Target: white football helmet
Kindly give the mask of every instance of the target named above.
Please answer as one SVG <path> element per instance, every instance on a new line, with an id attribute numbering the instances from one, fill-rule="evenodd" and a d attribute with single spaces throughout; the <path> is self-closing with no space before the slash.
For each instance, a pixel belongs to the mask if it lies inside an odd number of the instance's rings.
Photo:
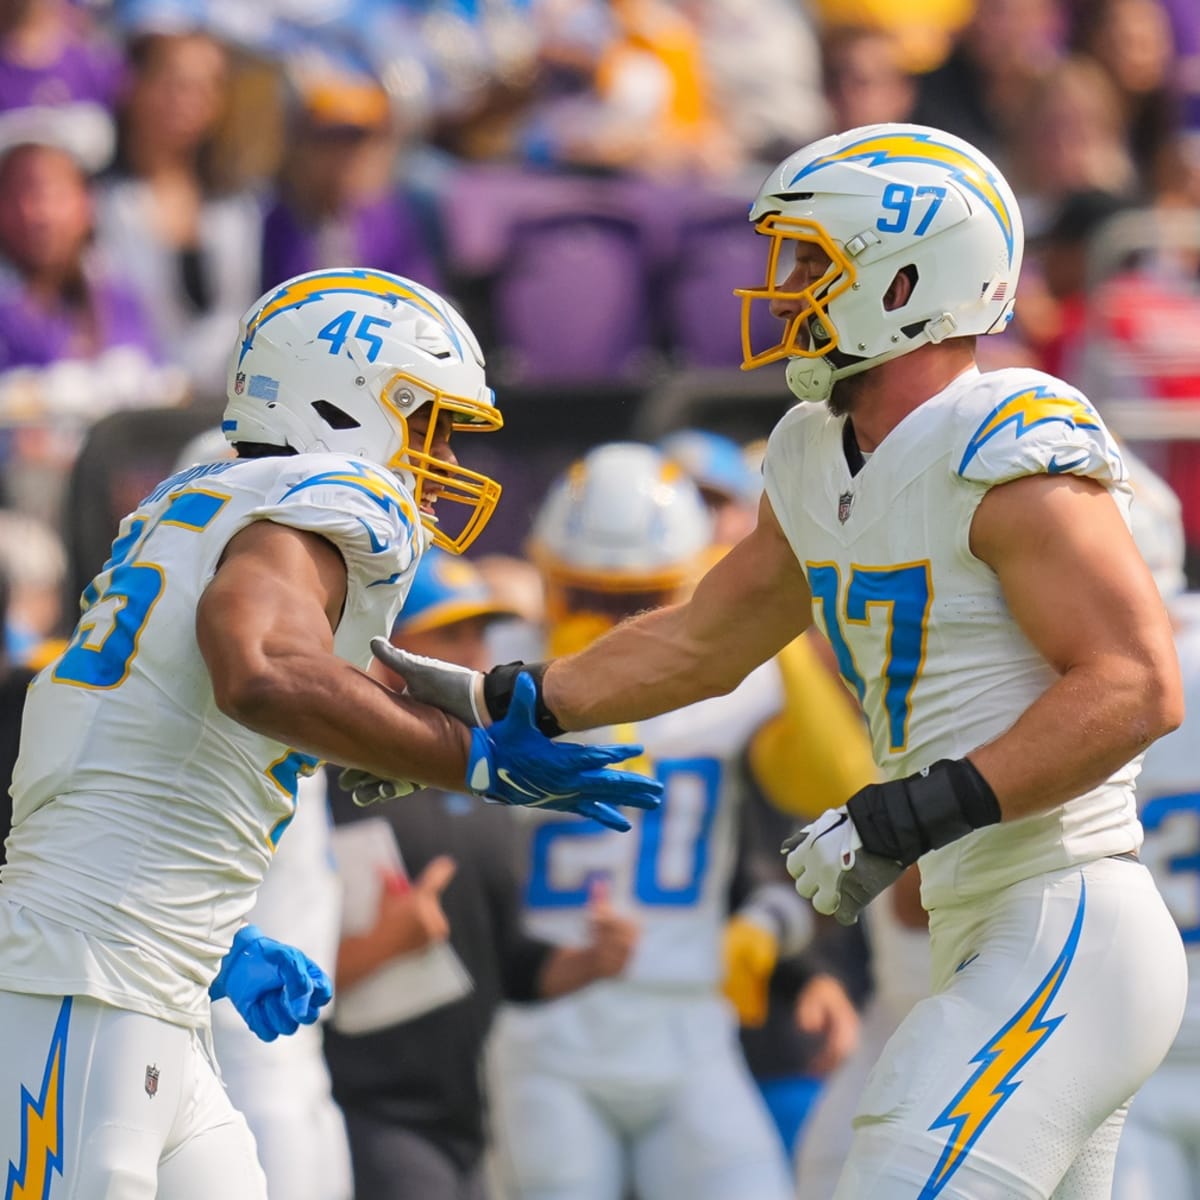
<path id="1" fill-rule="evenodd" d="M 820 140 L 788 157 L 768 176 L 750 211 L 755 230 L 770 240 L 765 286 L 735 291 L 742 299 L 743 370 L 787 358 L 790 389 L 802 400 L 826 400 L 836 380 L 949 337 L 1003 332 L 1011 318 L 1023 252 L 1023 224 L 1015 196 L 997 168 L 970 144 L 948 133 L 919 125 L 883 124 L 852 129 Z M 781 338 L 773 346 L 753 346 L 752 306 L 773 301 L 791 301 L 799 310 L 782 323 Z M 816 246 L 830 261 L 821 278 L 789 285 L 794 256 L 805 245 Z M 908 302 L 889 311 L 883 299 L 897 274 L 908 271 L 913 285 Z"/>
<path id="2" fill-rule="evenodd" d="M 360 457 L 393 470 L 409 487 L 435 543 L 458 554 L 478 536 L 493 512 L 501 491 L 497 482 L 432 453 L 443 415 L 448 413 L 453 431 L 492 431 L 503 423 L 485 379 L 482 351 L 465 321 L 446 301 L 428 288 L 387 272 L 362 269 L 329 269 L 298 276 L 264 294 L 244 315 L 227 374 L 227 402 L 222 427 L 229 442 L 289 447 L 297 452 L 328 451 Z M 470 510 L 457 534 L 439 527 L 433 503 L 465 505 Z M 410 438 L 408 418 L 428 405 L 428 424 L 419 444 Z"/>
<path id="3" fill-rule="evenodd" d="M 592 450 L 553 484 L 534 521 L 529 550 L 545 581 L 551 653 L 556 656 L 578 650 L 626 615 L 672 601 L 699 576 L 712 535 L 712 521 L 698 489 L 678 465 L 650 446 L 632 443 L 611 443 Z"/>

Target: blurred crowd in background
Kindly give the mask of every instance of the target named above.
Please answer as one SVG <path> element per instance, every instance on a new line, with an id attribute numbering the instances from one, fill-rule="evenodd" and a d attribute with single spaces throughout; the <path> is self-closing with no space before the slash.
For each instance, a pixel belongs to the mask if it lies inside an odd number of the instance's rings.
<path id="1" fill-rule="evenodd" d="M 1200 579 L 1200 6 L 1189 0 L 458 0 L 3 0 L 0 16 L 0 575 L 6 602 L 3 739 L 14 729 L 24 680 L 75 621 L 75 597 L 104 560 L 119 517 L 170 470 L 188 439 L 218 424 L 238 318 L 259 293 L 299 272 L 337 266 L 383 268 L 437 288 L 455 300 L 481 338 L 507 428 L 487 446 L 455 445 L 461 460 L 498 478 L 506 493 L 477 553 L 521 555 L 532 517 L 554 475 L 593 444 L 699 427 L 745 442 L 763 436 L 789 403 L 778 367 L 742 375 L 737 287 L 761 283 L 766 257 L 745 216 L 766 169 L 799 146 L 829 132 L 881 121 L 919 121 L 964 136 L 999 163 L 1020 197 L 1029 244 L 1015 321 L 1006 335 L 981 341 L 982 366 L 1031 363 L 1084 388 L 1121 435 L 1172 484 L 1182 502 L 1192 583 Z M 788 1074 L 816 1078 L 849 1052 L 848 1003 L 828 997 L 805 1015 L 798 1049 L 750 1037 L 751 1062 L 786 1062 Z M 809 980 L 833 974 L 856 1003 L 870 987 L 861 937 L 834 937 L 834 969 L 810 963 L 783 987 L 788 1013 Z M 706 472 L 691 471 L 717 520 L 750 520 L 753 471 Z M 541 621 L 540 582 L 512 560 L 494 576 L 504 608 Z M 494 963 L 494 1002 L 516 987 Z M 620 958 L 620 931 L 607 930 L 609 954 Z M 794 1138 L 799 1115 L 780 1124 Z"/>

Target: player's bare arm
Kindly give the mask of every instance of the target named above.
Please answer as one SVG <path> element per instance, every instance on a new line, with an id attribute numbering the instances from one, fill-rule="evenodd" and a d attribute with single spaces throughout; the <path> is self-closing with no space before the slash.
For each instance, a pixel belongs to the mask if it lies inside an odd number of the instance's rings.
<path id="1" fill-rule="evenodd" d="M 245 726 L 330 761 L 357 766 L 386 778 L 402 778 L 454 790 L 462 788 L 470 735 L 463 725 L 439 710 L 401 698 L 333 653 L 333 638 L 346 596 L 347 570 L 338 549 L 319 536 L 268 522 L 256 522 L 233 537 L 197 609 L 197 636 L 220 710 Z"/>
<path id="2" fill-rule="evenodd" d="M 731 691 L 756 667 L 768 660 L 811 624 L 811 599 L 806 579 L 765 495 L 761 501 L 756 528 L 706 573 L 687 602 L 630 619 L 580 653 L 551 663 L 543 679 L 545 704 L 564 729 L 575 730 L 646 718 Z"/>
<path id="3" fill-rule="evenodd" d="M 978 507 L 971 529 L 971 550 L 998 574 L 1009 609 L 1025 634 L 1060 677 L 1002 736 L 968 755 L 996 793 L 1005 820 L 1053 807 L 1092 789 L 1183 719 L 1182 685 L 1169 620 L 1154 583 L 1113 500 L 1100 484 L 1077 477 L 1038 475 L 990 488 Z"/>

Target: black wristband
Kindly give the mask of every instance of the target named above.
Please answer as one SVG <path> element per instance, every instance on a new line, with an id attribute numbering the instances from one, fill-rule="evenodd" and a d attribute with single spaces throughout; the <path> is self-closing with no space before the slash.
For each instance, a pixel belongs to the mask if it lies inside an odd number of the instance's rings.
<path id="1" fill-rule="evenodd" d="M 999 822 L 1002 814 L 993 789 L 968 759 L 939 760 L 924 772 L 881 784 L 868 785 L 848 801 L 847 808 L 866 850 L 908 866 L 930 850 L 937 849 L 981 827 Z"/>
<path id="2" fill-rule="evenodd" d="M 507 715 L 518 676 L 523 672 L 529 674 L 535 683 L 536 691 L 535 722 L 539 730 L 547 737 L 557 737 L 565 732 L 545 703 L 542 690 L 543 678 L 549 664 L 544 662 L 528 664 L 518 661 L 495 666 L 484 675 L 484 697 L 489 715 L 493 721 L 501 720 Z"/>

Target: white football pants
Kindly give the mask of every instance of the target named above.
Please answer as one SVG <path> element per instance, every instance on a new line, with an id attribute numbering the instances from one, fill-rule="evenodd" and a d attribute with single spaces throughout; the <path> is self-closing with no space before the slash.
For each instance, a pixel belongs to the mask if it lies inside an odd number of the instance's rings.
<path id="1" fill-rule="evenodd" d="M 1030 879 L 969 904 L 936 909 L 930 918 L 934 994 L 917 1004 L 890 1041 L 867 1083 L 856 1119 L 851 1152 L 835 1194 L 839 1200 L 1109 1200 L 1118 1141 L 1129 1099 L 1158 1066 L 1173 1041 L 1185 1005 L 1187 974 L 1181 939 L 1147 869 L 1130 860 L 1107 859 Z"/>
<path id="2" fill-rule="evenodd" d="M 723 1000 L 710 994 L 646 994 L 619 984 L 585 991 L 549 1004 L 514 1007 L 503 1012 L 489 1046 L 486 1071 L 494 1143 L 489 1165 L 496 1194 L 506 1200 L 621 1200 L 630 1190 L 643 1200 L 792 1200 L 783 1146 L 743 1060 L 731 1012 Z"/>
<path id="3" fill-rule="evenodd" d="M 266 1200 L 265 1182 L 247 1124 L 231 1105 L 198 1032 L 82 997 L 39 996 L 0 991 L 0 1173 L 7 1200 Z"/>

